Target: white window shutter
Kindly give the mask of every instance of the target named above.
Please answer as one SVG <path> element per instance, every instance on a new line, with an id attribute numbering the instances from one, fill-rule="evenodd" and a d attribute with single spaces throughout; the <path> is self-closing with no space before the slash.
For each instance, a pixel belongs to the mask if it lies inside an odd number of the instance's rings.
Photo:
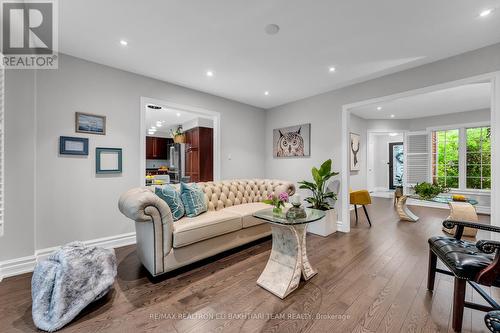
<path id="1" fill-rule="evenodd" d="M 429 134 L 426 132 L 409 132 L 407 135 L 407 157 L 406 155 L 407 174 L 406 178 L 407 186 L 412 186 L 418 183 L 428 182 L 430 178 L 430 159 L 429 138 Z"/>

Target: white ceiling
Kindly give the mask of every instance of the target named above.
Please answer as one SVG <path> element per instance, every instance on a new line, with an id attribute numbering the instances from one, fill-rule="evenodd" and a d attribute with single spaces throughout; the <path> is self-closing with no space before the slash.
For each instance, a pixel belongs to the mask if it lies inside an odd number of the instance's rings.
<path id="1" fill-rule="evenodd" d="M 484 109 L 489 109 L 491 104 L 491 83 L 476 83 L 456 87 L 408 97 L 395 100 L 383 103 L 373 104 L 351 109 L 351 113 L 366 119 L 411 119 L 420 118 L 430 116 Z M 379 111 L 377 107 L 383 107 Z M 396 117 L 391 118 L 391 114 Z"/>
<path id="2" fill-rule="evenodd" d="M 60 23 L 60 52 L 214 94 L 264 108 L 268 108 L 358 82 L 500 42 L 500 8 L 487 18 L 478 18 L 479 12 L 485 8 L 499 8 L 499 0 L 420 0 L 416 1 L 386 0 L 369 1 L 363 0 L 332 1 L 328 0 L 209 0 L 147 0 L 66 0 L 59 1 Z M 271 36 L 264 33 L 264 27 L 271 22 L 281 26 L 279 34 Z M 205 75 L 206 70 L 214 70 L 215 76 L 210 78 Z M 128 40 L 128 47 L 120 46 L 120 39 Z M 330 65 L 338 69 L 333 73 L 328 72 Z M 264 91 L 270 91 L 269 97 L 264 95 Z"/>
<path id="3" fill-rule="evenodd" d="M 170 133 L 170 129 L 174 128 L 181 124 L 185 123 L 199 117 L 199 115 L 187 112 L 164 108 L 160 109 L 154 109 L 146 108 L 146 112 L 145 121 L 146 129 L 149 129 L 154 126 L 157 127 L 157 134 L 162 134 L 168 136 Z M 163 122 L 161 128 L 156 126 L 157 121 Z"/>

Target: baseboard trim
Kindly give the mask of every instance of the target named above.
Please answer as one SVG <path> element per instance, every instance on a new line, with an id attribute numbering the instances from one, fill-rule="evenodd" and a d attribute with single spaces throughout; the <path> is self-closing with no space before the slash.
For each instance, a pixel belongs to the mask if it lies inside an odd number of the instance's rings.
<path id="1" fill-rule="evenodd" d="M 4 278 L 22 274 L 33 271 L 34 266 L 36 262 L 35 255 L 17 258 L 0 262 L 0 282 Z"/>
<path id="2" fill-rule="evenodd" d="M 25 273 L 32 272 L 37 261 L 45 260 L 56 250 L 61 247 L 59 246 L 36 250 L 34 255 L 4 261 L 0 262 L 0 281 L 5 278 Z M 115 248 L 135 244 L 136 242 L 136 233 L 134 232 L 129 233 L 106 237 L 91 240 L 83 241 L 83 243 L 89 246 L 99 246 L 105 248 Z"/>
<path id="3" fill-rule="evenodd" d="M 348 228 L 341 222 L 343 221 L 337 221 L 337 231 L 347 233 L 345 232 L 349 232 L 350 231 L 346 230 Z"/>

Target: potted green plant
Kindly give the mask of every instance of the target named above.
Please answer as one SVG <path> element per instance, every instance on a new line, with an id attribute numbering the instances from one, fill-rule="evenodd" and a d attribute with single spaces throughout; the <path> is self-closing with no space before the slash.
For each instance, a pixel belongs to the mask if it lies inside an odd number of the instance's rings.
<path id="1" fill-rule="evenodd" d="M 175 143 L 185 143 L 185 134 L 181 125 L 180 125 L 174 130 L 170 130 L 171 137 L 172 137 Z"/>
<path id="2" fill-rule="evenodd" d="M 335 200 L 337 199 L 337 194 L 327 190 L 328 181 L 340 173 L 332 171 L 332 160 L 330 159 L 323 163 L 319 168 L 313 167 L 311 171 L 313 181 L 302 181 L 298 183 L 300 189 L 309 190 L 312 194 L 311 196 L 306 198 L 305 201 L 309 203 L 311 208 L 325 211 L 326 215 L 323 219 L 309 224 L 308 231 L 319 235 L 326 236 L 336 231 L 337 219 L 337 215 L 334 209 L 330 204 L 330 199 Z"/>
<path id="3" fill-rule="evenodd" d="M 437 183 L 432 184 L 427 182 L 422 182 L 424 183 L 417 183 L 413 188 L 416 194 L 421 198 L 425 200 L 429 200 L 435 197 L 441 193 L 445 193 L 449 191 L 449 189 Z"/>

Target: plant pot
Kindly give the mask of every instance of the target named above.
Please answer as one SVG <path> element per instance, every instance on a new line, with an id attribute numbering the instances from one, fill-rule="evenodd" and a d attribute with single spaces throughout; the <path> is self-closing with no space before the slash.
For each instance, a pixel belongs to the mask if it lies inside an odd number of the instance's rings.
<path id="1" fill-rule="evenodd" d="M 329 210 L 325 211 L 326 215 L 321 219 L 317 221 L 309 223 L 307 229 L 308 232 L 325 237 L 331 235 L 337 231 L 337 214 L 334 208 Z"/>
<path id="2" fill-rule="evenodd" d="M 182 134 L 174 136 L 173 141 L 174 139 L 174 143 L 185 143 L 186 138 L 185 134 Z"/>

